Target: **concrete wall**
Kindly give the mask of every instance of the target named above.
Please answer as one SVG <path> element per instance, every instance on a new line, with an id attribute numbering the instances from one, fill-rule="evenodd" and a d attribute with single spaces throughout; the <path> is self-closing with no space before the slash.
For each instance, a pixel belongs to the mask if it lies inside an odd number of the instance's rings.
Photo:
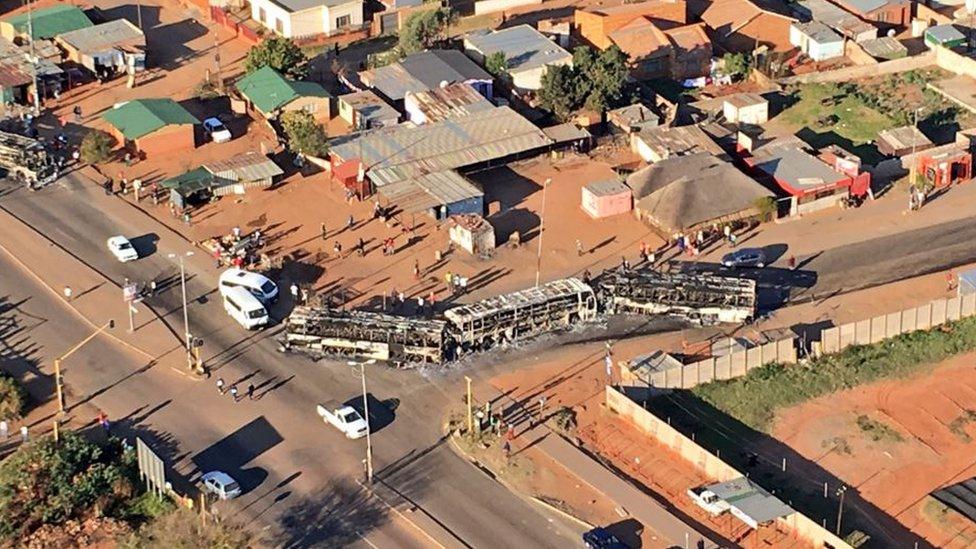
<path id="1" fill-rule="evenodd" d="M 838 69 L 830 71 L 816 72 L 779 79 L 778 83 L 785 84 L 825 82 L 838 82 L 908 71 L 930 66 L 937 63 L 935 52 L 930 51 L 919 55 L 887 61 L 871 65 L 860 65 Z"/>
<path id="2" fill-rule="evenodd" d="M 541 5 L 544 0 L 482 0 L 474 2 L 474 11 L 475 15 L 479 15 L 512 9 L 518 7 L 532 5 Z"/>
<path id="3" fill-rule="evenodd" d="M 745 375 L 748 371 L 773 362 L 788 364 L 797 363 L 797 354 L 794 339 L 785 339 L 724 356 L 711 358 L 654 373 L 649 380 L 641 380 L 652 387 L 667 389 L 688 389 L 713 380 L 725 380 Z"/>
<path id="4" fill-rule="evenodd" d="M 338 19 L 344 16 L 349 16 L 350 20 L 349 27 L 359 27 L 363 25 L 364 21 L 364 7 L 362 1 L 356 1 L 332 7 L 328 7 L 324 9 L 324 32 L 329 33 L 335 32 L 343 28 L 338 25 Z"/>
<path id="5" fill-rule="evenodd" d="M 827 329 L 821 332 L 819 351 L 826 354 L 838 352 L 851 345 L 865 345 L 878 342 L 884 339 L 921 329 L 927 329 L 939 326 L 947 322 L 976 315 L 976 293 L 963 296 L 936 300 L 921 306 Z"/>
<path id="6" fill-rule="evenodd" d="M 877 65 L 879 62 L 866 52 L 856 41 L 850 40 L 846 40 L 844 53 L 851 61 L 857 65 Z"/>
<path id="7" fill-rule="evenodd" d="M 272 32 L 277 33 L 276 26 L 276 20 L 281 20 L 283 23 L 283 30 L 281 34 L 286 37 L 292 37 L 291 30 L 291 14 L 276 4 L 268 0 L 251 0 L 251 18 Z M 265 14 L 265 18 L 263 22 L 260 18 L 260 13 L 263 8 Z"/>
<path id="8" fill-rule="evenodd" d="M 611 386 L 606 386 L 605 391 L 607 407 L 627 420 L 635 427 L 661 444 L 669 448 L 713 481 L 722 482 L 746 476 L 684 435 L 650 412 L 644 409 L 624 394 Z M 777 520 L 779 528 L 806 542 L 812 547 L 826 547 L 825 543 L 837 549 L 851 549 L 851 546 L 804 515 L 796 512 Z"/>
<path id="9" fill-rule="evenodd" d="M 195 146 L 193 124 L 167 126 L 140 138 L 135 141 L 136 147 L 150 157 L 155 157 L 192 150 Z"/>
<path id="10" fill-rule="evenodd" d="M 935 56 L 937 65 L 946 70 L 954 73 L 968 76 L 972 78 L 976 78 L 976 60 L 958 53 L 945 47 L 934 47 L 932 52 Z"/>

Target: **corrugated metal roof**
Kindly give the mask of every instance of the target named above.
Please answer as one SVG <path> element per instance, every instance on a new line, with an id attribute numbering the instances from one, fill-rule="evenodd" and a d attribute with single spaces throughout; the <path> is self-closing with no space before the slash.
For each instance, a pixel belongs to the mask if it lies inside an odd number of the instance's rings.
<path id="1" fill-rule="evenodd" d="M 484 192 L 453 169 L 426 175 L 416 179 L 408 179 L 384 186 L 379 189 L 380 194 L 401 208 L 406 214 L 424 212 L 436 207 L 453 204 L 472 198 L 484 196 Z"/>
<path id="2" fill-rule="evenodd" d="M 407 95 L 404 100 L 413 106 L 426 117 L 426 123 L 435 122 L 458 116 L 463 116 L 474 112 L 493 109 L 495 106 L 468 84 L 464 83 L 455 83 L 449 85 Z"/>
<path id="3" fill-rule="evenodd" d="M 802 190 L 833 184 L 849 177 L 834 170 L 825 163 L 813 156 L 799 149 L 789 148 L 775 152 L 771 156 L 761 159 L 756 163 L 756 167 L 779 181 L 785 182 L 795 189 Z"/>
<path id="4" fill-rule="evenodd" d="M 367 167 L 370 180 L 378 187 L 409 178 L 417 178 L 429 174 L 463 167 L 547 146 L 554 142 L 529 121 L 508 107 L 499 107 L 488 111 L 473 113 L 467 116 L 419 126 L 411 123 L 380 129 L 364 134 L 339 137 L 331 142 L 333 155 L 342 160 L 362 158 Z"/>
<path id="5" fill-rule="evenodd" d="M 741 477 L 736 479 L 706 486 L 705 488 L 739 511 L 741 515 L 753 523 L 753 529 L 757 526 L 794 513 L 793 509 L 747 478 Z"/>
<path id="6" fill-rule="evenodd" d="M 217 176 L 237 181 L 257 181 L 282 175 L 284 171 L 273 161 L 265 156 L 253 151 L 248 151 L 223 160 L 208 163 L 204 167 L 209 171 Z"/>
<path id="7" fill-rule="evenodd" d="M 24 73 L 30 75 L 32 71 L 30 64 L 30 55 L 28 46 L 18 46 L 5 39 L 0 37 L 0 64 L 12 66 Z M 48 40 L 36 40 L 35 47 L 39 58 L 37 64 L 37 73 L 39 77 L 52 76 L 62 74 L 63 70 L 50 60 L 46 58 L 44 50 L 48 47 L 54 48 L 56 54 L 60 56 L 60 51 Z"/>
<path id="8" fill-rule="evenodd" d="M 167 97 L 157 99 L 144 99 L 132 100 L 108 110 L 103 114 L 103 118 L 120 131 L 128 139 L 138 139 L 168 125 L 191 125 L 201 123 L 195 117 L 179 104 Z"/>
<path id="9" fill-rule="evenodd" d="M 281 7 L 290 13 L 294 13 L 322 7 L 332 8 L 353 3 L 362 4 L 362 0 L 270 0 L 275 4 Z"/>
<path id="10" fill-rule="evenodd" d="M 495 52 L 504 52 L 507 61 L 508 71 L 522 71 L 557 63 L 571 62 L 573 55 L 529 25 L 524 24 L 513 27 L 496 31 L 486 34 L 472 34 L 465 36 L 466 45 L 487 57 Z"/>
<path id="11" fill-rule="evenodd" d="M 358 112 L 363 119 L 367 121 L 378 120 L 398 120 L 400 116 L 399 112 L 387 103 L 375 93 L 369 90 L 366 90 L 338 96 L 338 100 L 349 105 L 353 109 Z"/>
<path id="12" fill-rule="evenodd" d="M 0 64 L 0 88 L 7 88 L 21 86 L 32 83 L 32 77 L 22 71 L 17 67 L 6 64 Z"/>
<path id="13" fill-rule="evenodd" d="M 658 156 L 663 158 L 672 155 L 684 155 L 702 151 L 708 152 L 720 157 L 724 152 L 699 126 L 680 126 L 676 127 L 664 126 L 656 127 L 643 127 L 636 136 L 649 148 L 655 151 Z"/>
<path id="14" fill-rule="evenodd" d="M 588 139 L 593 136 L 587 130 L 579 127 L 575 124 L 571 122 L 561 124 L 541 129 L 544 134 L 558 144 Z"/>
<path id="15" fill-rule="evenodd" d="M 792 23 L 797 30 L 808 37 L 815 42 L 819 44 L 835 43 L 843 41 L 843 37 L 834 31 L 824 23 L 817 21 L 812 21 L 804 23 Z"/>
<path id="16" fill-rule="evenodd" d="M 68 45 L 81 52 L 97 52 L 118 45 L 138 45 L 145 46 L 145 37 L 142 31 L 126 19 L 117 19 L 105 23 L 60 34 L 56 40 Z"/>
<path id="17" fill-rule="evenodd" d="M 432 50 L 409 55 L 396 63 L 368 71 L 361 72 L 360 77 L 369 87 L 374 88 L 393 101 L 402 100 L 408 92 L 421 92 L 439 87 L 443 82 L 450 83 L 476 81 L 491 81 L 492 77 L 464 54 L 456 50 Z"/>
<path id="18" fill-rule="evenodd" d="M 914 125 L 888 129 L 880 131 L 876 140 L 885 141 L 894 150 L 899 150 L 914 147 L 912 146 L 929 148 L 934 144 Z"/>

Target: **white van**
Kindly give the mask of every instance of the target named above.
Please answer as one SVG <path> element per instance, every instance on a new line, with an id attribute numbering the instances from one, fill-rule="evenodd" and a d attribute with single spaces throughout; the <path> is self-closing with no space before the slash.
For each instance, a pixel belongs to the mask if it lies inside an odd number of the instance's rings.
<path id="1" fill-rule="evenodd" d="M 236 287 L 243 287 L 265 304 L 271 304 L 278 296 L 278 288 L 276 284 L 266 277 L 258 273 L 251 272 L 236 268 L 232 268 L 225 271 L 220 275 L 218 283 L 222 296 L 225 289 Z"/>
<path id="2" fill-rule="evenodd" d="M 267 325 L 269 321 L 268 312 L 261 302 L 247 290 L 241 287 L 232 287 L 221 290 L 225 311 L 239 323 L 247 329 L 252 329 Z"/>

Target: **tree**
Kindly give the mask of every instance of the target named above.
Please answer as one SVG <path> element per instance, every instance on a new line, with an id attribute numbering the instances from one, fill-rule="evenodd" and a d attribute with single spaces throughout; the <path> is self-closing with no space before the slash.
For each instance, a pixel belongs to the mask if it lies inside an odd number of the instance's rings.
<path id="1" fill-rule="evenodd" d="M 577 81 L 574 70 L 564 65 L 552 65 L 547 68 L 541 80 L 541 88 L 538 93 L 539 98 L 543 106 L 558 118 L 564 120 L 579 106 L 577 95 Z"/>
<path id="2" fill-rule="evenodd" d="M 328 152 L 327 134 L 323 126 L 315 121 L 312 115 L 305 111 L 288 111 L 283 114 L 281 120 L 284 130 L 288 137 L 288 147 L 292 152 L 320 157 L 325 156 Z"/>
<path id="3" fill-rule="evenodd" d="M 79 148 L 79 154 L 82 161 L 89 164 L 100 164 L 105 162 L 110 158 L 113 147 L 115 143 L 113 138 L 108 134 L 99 130 L 90 130 L 84 135 Z"/>
<path id="4" fill-rule="evenodd" d="M 723 61 L 726 73 L 735 79 L 740 79 L 746 76 L 751 69 L 752 61 L 750 57 L 745 53 L 728 53 L 723 56 Z"/>
<path id="5" fill-rule="evenodd" d="M 245 72 L 250 73 L 267 66 L 294 79 L 301 79 L 307 77 L 309 60 L 301 49 L 290 40 L 283 37 L 271 36 L 249 50 L 245 60 Z"/>
<path id="6" fill-rule="evenodd" d="M 27 399 L 27 394 L 20 382 L 8 375 L 4 374 L 0 374 L 0 420 L 8 420 L 19 419 L 24 410 Z"/>
<path id="7" fill-rule="evenodd" d="M 498 77 L 505 73 L 508 68 L 507 61 L 504 52 L 499 51 L 489 54 L 485 59 L 485 68 L 493 76 Z"/>
<path id="8" fill-rule="evenodd" d="M 71 519 L 108 515 L 122 511 L 122 504 L 129 500 L 135 491 L 134 453 L 124 454 L 118 439 L 111 439 L 107 444 L 96 444 L 71 431 L 64 431 L 58 443 L 51 437 L 40 438 L 24 446 L 0 464 L 0 539 L 14 541 L 28 535 L 43 524 L 59 524 Z"/>
<path id="9" fill-rule="evenodd" d="M 431 47 L 442 34 L 452 19 L 452 15 L 449 10 L 442 8 L 420 11 L 410 16 L 404 24 L 399 34 L 399 48 L 402 54 L 406 55 L 422 51 Z"/>
<path id="10" fill-rule="evenodd" d="M 756 199 L 753 204 L 753 207 L 759 212 L 759 216 L 762 221 L 769 221 L 777 210 L 777 202 L 772 196 L 765 196 Z"/>
<path id="11" fill-rule="evenodd" d="M 616 45 L 612 45 L 596 56 L 588 71 L 581 71 L 581 80 L 589 83 L 590 89 L 584 101 L 587 108 L 600 111 L 615 107 L 621 102 L 628 72 L 627 57 Z"/>

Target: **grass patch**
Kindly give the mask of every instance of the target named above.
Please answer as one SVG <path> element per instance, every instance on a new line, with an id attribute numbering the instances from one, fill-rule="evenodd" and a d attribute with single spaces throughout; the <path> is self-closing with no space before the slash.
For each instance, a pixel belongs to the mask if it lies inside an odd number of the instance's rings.
<path id="1" fill-rule="evenodd" d="M 963 443 L 968 443 L 972 441 L 972 438 L 966 431 L 968 424 L 976 421 L 976 411 L 970 410 L 965 410 L 962 414 L 950 422 L 948 425 L 949 430 Z"/>
<path id="2" fill-rule="evenodd" d="M 973 532 L 968 526 L 968 520 L 949 507 L 930 496 L 926 498 L 922 507 L 921 514 L 925 520 L 945 533 L 954 534 L 958 540 L 962 541 L 966 544 L 971 544 L 976 543 L 976 532 Z"/>
<path id="3" fill-rule="evenodd" d="M 900 433 L 886 424 L 862 414 L 857 417 L 856 422 L 857 426 L 874 442 L 902 442 L 904 439 Z"/>
<path id="4" fill-rule="evenodd" d="M 709 404 L 754 429 L 767 432 L 772 424 L 777 410 L 790 407 L 820 396 L 884 379 L 902 378 L 934 368 L 937 363 L 949 357 L 976 349 L 976 316 L 943 325 L 936 329 L 905 334 L 870 345 L 848 347 L 839 353 L 820 357 L 804 364 L 793 365 L 769 364 L 752 370 L 746 375 L 735 379 L 711 382 L 691 389 L 692 393 Z"/>
<path id="5" fill-rule="evenodd" d="M 874 140 L 879 131 L 897 126 L 893 119 L 869 106 L 861 97 L 848 92 L 844 86 L 832 83 L 804 85 L 794 92 L 796 102 L 781 113 L 780 117 L 789 124 L 807 128 L 819 133 L 833 132 L 857 146 Z"/>
<path id="6" fill-rule="evenodd" d="M 822 440 L 821 447 L 825 449 L 829 449 L 843 455 L 850 456 L 853 454 L 852 450 L 846 438 L 837 436 L 830 439 Z"/>

